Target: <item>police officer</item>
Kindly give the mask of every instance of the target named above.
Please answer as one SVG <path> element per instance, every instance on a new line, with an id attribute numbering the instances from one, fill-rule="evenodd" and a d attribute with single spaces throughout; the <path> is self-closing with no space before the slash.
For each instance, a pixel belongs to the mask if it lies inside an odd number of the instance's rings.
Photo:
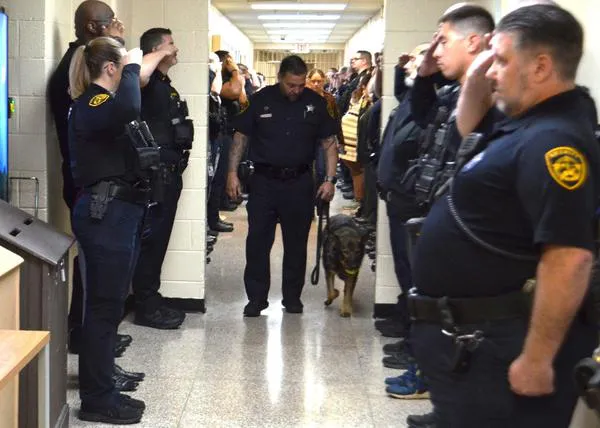
<path id="1" fill-rule="evenodd" d="M 94 0 L 86 0 L 80 4 L 75 13 L 75 28 L 77 39 L 69 45 L 68 49 L 50 79 L 48 90 L 50 105 L 56 128 L 60 150 L 62 156 L 63 198 L 68 208 L 72 210 L 77 192 L 70 169 L 70 160 L 68 140 L 68 113 L 72 100 L 69 94 L 69 68 L 73 55 L 78 48 L 99 36 L 111 36 L 122 40 L 124 28 L 122 23 L 116 18 L 112 9 L 102 1 Z M 78 259 L 76 256 L 74 263 L 73 274 L 72 295 L 68 321 L 69 325 L 69 348 L 73 353 L 78 353 L 80 343 L 81 331 L 83 295 Z M 122 344 L 117 346 L 117 354 L 121 353 L 131 341 L 131 336 L 122 336 Z"/>
<path id="2" fill-rule="evenodd" d="M 409 297 L 409 308 L 415 321 L 412 332 L 413 350 L 428 379 L 438 427 L 568 427 L 576 401 L 572 371 L 577 361 L 591 353 L 599 338 L 581 306 L 587 292 L 594 249 L 594 218 L 600 194 L 600 153 L 593 131 L 596 121 L 591 98 L 574 83 L 583 48 L 583 28 L 569 12 L 548 4 L 519 8 L 502 19 L 493 38 L 487 96 L 495 98 L 497 107 L 508 116 L 485 141 L 485 149 L 470 159 L 457 174 L 446 195 L 436 202 L 425 222 L 417 245 L 413 275 L 417 291 Z"/>
<path id="3" fill-rule="evenodd" d="M 149 195 L 147 183 L 141 181 L 140 163 L 133 143 L 125 135 L 126 125 L 138 118 L 141 105 L 139 77 L 142 52 L 137 48 L 127 54 L 120 43 L 110 37 L 99 37 L 78 48 L 74 55 L 70 70 L 70 91 L 74 99 L 69 118 L 69 144 L 72 174 L 75 186 L 81 190 L 75 201 L 72 213 L 72 228 L 79 243 L 81 271 L 84 275 L 85 301 L 81 349 L 79 355 L 79 377 L 81 404 L 80 419 L 88 421 L 121 424 L 139 423 L 145 406 L 143 402 L 118 393 L 113 380 L 114 352 L 117 328 L 123 314 L 125 300 L 139 251 L 140 229 Z"/>
<path id="4" fill-rule="evenodd" d="M 161 272 L 176 214 L 178 201 L 183 187 L 182 174 L 187 165 L 193 138 L 193 123 L 188 117 L 187 106 L 171 83 L 168 72 L 177 62 L 177 48 L 174 43 L 171 31 L 165 28 L 154 28 L 147 31 L 141 36 L 140 43 L 144 58 L 141 75 L 142 95 L 142 119 L 146 121 L 160 149 L 163 187 L 163 199 L 150 209 L 147 222 L 149 229 L 142 240 L 140 256 L 133 279 L 133 291 L 135 299 L 135 324 L 161 329 L 176 329 L 182 324 L 185 318 L 184 312 L 166 306 L 159 291 Z"/>
<path id="5" fill-rule="evenodd" d="M 230 197 L 235 200 L 241 192 L 237 169 L 241 158 L 249 142 L 249 158 L 254 164 L 255 174 L 250 178 L 248 202 L 247 206 L 249 227 L 246 245 L 246 265 L 244 279 L 249 302 L 244 309 L 244 315 L 251 317 L 259 316 L 261 311 L 268 307 L 268 294 L 270 286 L 270 253 L 273 243 L 277 221 L 281 226 L 284 247 L 282 288 L 283 294 L 283 305 L 288 313 L 302 313 L 301 294 L 305 278 L 308 236 L 313 215 L 314 187 L 311 171 L 317 144 L 323 144 L 327 160 L 327 175 L 324 183 L 318 188 L 317 197 L 329 201 L 333 198 L 337 157 L 336 145 L 337 123 L 328 112 L 325 99 L 310 90 L 305 90 L 307 66 L 300 57 L 293 55 L 282 59 L 278 75 L 278 83 L 264 88 L 252 97 L 246 110 L 236 117 L 234 124 L 236 131 L 230 155 L 227 190 Z"/>

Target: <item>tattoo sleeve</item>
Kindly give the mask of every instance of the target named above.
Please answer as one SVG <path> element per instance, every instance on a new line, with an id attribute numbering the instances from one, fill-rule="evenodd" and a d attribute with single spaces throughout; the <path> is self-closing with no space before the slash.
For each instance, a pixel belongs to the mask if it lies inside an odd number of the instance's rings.
<path id="1" fill-rule="evenodd" d="M 325 153 L 326 163 L 326 170 L 327 176 L 336 176 L 336 171 L 338 158 L 337 149 L 337 135 L 333 135 L 320 140 Z"/>
<path id="2" fill-rule="evenodd" d="M 229 157 L 229 172 L 237 172 L 239 164 L 246 150 L 248 143 L 248 137 L 240 132 L 235 132 L 230 150 Z"/>

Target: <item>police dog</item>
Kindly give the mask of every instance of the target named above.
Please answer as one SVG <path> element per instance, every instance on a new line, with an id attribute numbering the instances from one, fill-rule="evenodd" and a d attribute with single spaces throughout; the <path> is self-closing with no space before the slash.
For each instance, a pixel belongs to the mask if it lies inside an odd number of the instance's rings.
<path id="1" fill-rule="evenodd" d="M 352 304 L 353 294 L 362 262 L 365 252 L 365 245 L 368 238 L 368 232 L 357 224 L 351 216 L 340 214 L 330 218 L 324 231 L 323 252 L 323 265 L 325 270 L 327 287 L 327 299 L 324 305 L 329 306 L 339 296 L 339 292 L 334 285 L 336 275 L 345 282 L 343 302 L 340 309 L 340 316 L 349 318 L 352 314 Z"/>

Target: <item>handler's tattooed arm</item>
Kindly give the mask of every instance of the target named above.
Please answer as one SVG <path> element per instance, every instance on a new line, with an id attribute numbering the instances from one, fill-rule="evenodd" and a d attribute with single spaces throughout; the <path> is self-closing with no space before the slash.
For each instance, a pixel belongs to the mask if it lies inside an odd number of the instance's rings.
<path id="1" fill-rule="evenodd" d="M 233 143 L 230 149 L 229 157 L 229 172 L 237 172 L 238 167 L 245 152 L 248 144 L 248 137 L 240 132 L 235 132 L 233 139 Z"/>

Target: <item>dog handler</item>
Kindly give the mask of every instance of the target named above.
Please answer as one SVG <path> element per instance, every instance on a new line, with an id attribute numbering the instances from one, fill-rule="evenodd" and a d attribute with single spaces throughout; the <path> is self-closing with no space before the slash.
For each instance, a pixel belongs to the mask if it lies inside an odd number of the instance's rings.
<path id="1" fill-rule="evenodd" d="M 600 153 L 593 131 L 596 119 L 590 97 L 573 82 L 583 51 L 583 29 L 570 13 L 556 6 L 541 5 L 519 8 L 502 19 L 492 40 L 492 50 L 471 74 L 465 86 L 480 85 L 480 89 L 469 93 L 494 97 L 498 108 L 507 115 L 487 140 L 487 148 L 469 160 L 456 176 L 450 190 L 436 202 L 425 222 L 417 247 L 413 274 L 417 291 L 409 296 L 409 309 L 415 321 L 412 332 L 414 354 L 428 378 L 438 428 L 525 427 L 568 428 L 576 400 L 572 371 L 577 362 L 591 353 L 597 343 L 597 332 L 581 308 L 588 287 L 594 247 L 594 215 L 600 193 Z"/>
<path id="2" fill-rule="evenodd" d="M 241 159 L 248 146 L 250 159 L 254 164 L 254 172 L 249 181 L 249 197 L 247 206 L 249 227 L 246 245 L 246 266 L 244 276 L 245 287 L 249 302 L 244 309 L 244 315 L 250 317 L 259 316 L 261 311 L 268 307 L 268 296 L 270 285 L 270 253 L 274 240 L 276 224 L 280 222 L 284 247 L 282 291 L 283 305 L 288 313 L 302 313 L 301 293 L 305 280 L 308 236 L 314 209 L 314 186 L 312 170 L 317 144 L 322 144 L 326 155 L 327 175 L 317 191 L 317 197 L 329 202 L 334 196 L 337 158 L 336 135 L 338 131 L 338 125 L 328 110 L 325 99 L 312 90 L 305 90 L 307 66 L 300 57 L 292 55 L 282 59 L 278 75 L 278 83 L 267 87 L 258 92 L 249 100 L 249 105 L 234 119 L 235 135 L 231 149 L 227 185 L 227 192 L 232 200 L 237 200 L 241 192 L 237 170 Z"/>

